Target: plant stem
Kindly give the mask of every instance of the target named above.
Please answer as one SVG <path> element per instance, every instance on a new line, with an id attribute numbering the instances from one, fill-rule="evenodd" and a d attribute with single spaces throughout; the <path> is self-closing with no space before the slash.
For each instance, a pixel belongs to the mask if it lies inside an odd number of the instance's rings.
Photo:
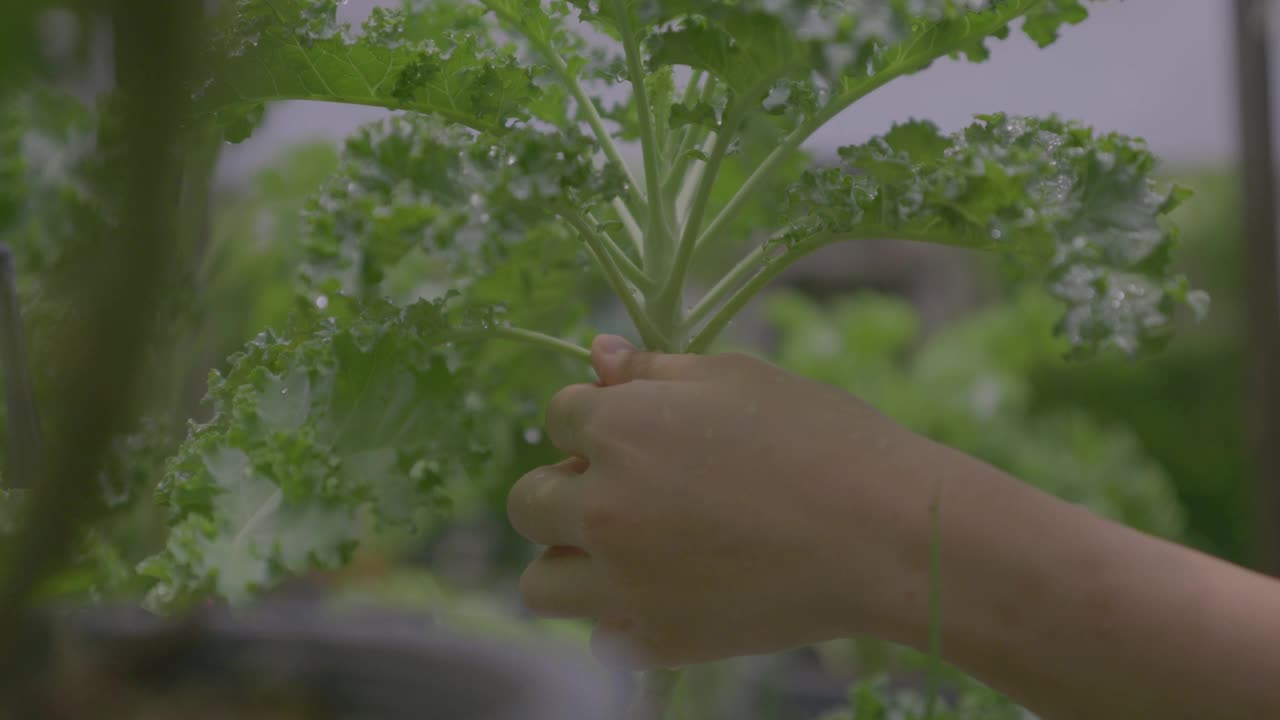
<path id="1" fill-rule="evenodd" d="M 573 95 L 606 156 L 623 173 L 627 180 L 628 190 L 634 202 L 644 209 L 647 201 L 636 178 L 622 157 L 608 129 L 604 127 L 603 120 L 593 102 L 577 78 L 570 74 L 562 58 L 556 53 L 548 48 L 546 53 L 550 56 L 553 68 Z M 624 205 L 620 212 L 630 216 L 630 210 Z"/>
<path id="2" fill-rule="evenodd" d="M 715 235 L 736 216 L 754 190 L 788 155 L 796 150 L 810 135 L 852 104 L 896 78 L 927 67 L 933 60 L 951 52 L 973 37 L 986 37 L 993 27 L 1006 25 L 1029 10 L 1034 4 L 1030 4 L 988 20 L 981 27 L 975 28 L 944 45 L 929 40 L 926 32 L 900 51 L 898 59 L 872 75 L 860 77 L 857 81 L 849 81 L 842 92 L 834 97 L 814 115 L 798 126 L 761 162 L 726 205 L 717 215 L 698 239 L 699 245 Z M 917 53 L 917 46 L 927 49 Z"/>
<path id="3" fill-rule="evenodd" d="M 681 157 L 689 146 L 694 125 L 688 124 L 679 130 L 679 139 L 671 143 L 669 155 L 667 172 L 663 180 L 663 192 L 669 191 L 667 184 L 673 176 L 677 176 L 684 171 L 677 168 L 682 162 Z M 703 78 L 704 71 L 694 69 L 692 73 L 681 99 L 681 105 L 687 106 L 697 101 L 700 93 L 699 85 Z M 713 81 L 708 78 L 708 86 Z"/>
<path id="4" fill-rule="evenodd" d="M 720 211 L 697 239 L 696 244 L 701 245 L 719 232 L 734 219 L 758 184 L 764 180 L 790 153 L 794 152 L 805 139 L 817 129 L 818 125 L 812 127 L 807 123 L 794 129 L 755 169 L 726 205 Z"/>
<path id="5" fill-rule="evenodd" d="M 685 225 L 688 221 L 689 203 L 685 201 L 700 183 L 706 169 L 706 161 L 698 160 L 699 164 L 679 177 L 679 186 L 672 203 L 677 206 L 685 205 Z M 708 159 L 719 137 L 718 132 L 708 132 L 704 137 L 700 151 Z M 691 157 L 690 162 L 695 162 Z"/>
<path id="6" fill-rule="evenodd" d="M 615 196 L 611 201 L 612 206 L 618 214 L 636 250 L 643 253 L 644 243 L 643 231 L 639 226 L 634 216 L 621 198 Z"/>
<path id="7" fill-rule="evenodd" d="M 603 271 L 611 287 L 623 303 L 648 349 L 655 350 L 665 350 L 670 346 L 666 335 L 657 327 L 641 305 L 632 287 L 626 280 L 603 244 L 602 236 L 592 228 L 581 214 L 571 208 L 561 207 L 556 211 L 576 229 L 583 238 L 594 258 Z"/>
<path id="8" fill-rule="evenodd" d="M 598 111 L 576 76 L 572 74 L 563 59 L 556 50 L 538 36 L 525 31 L 525 23 L 523 18 L 504 11 L 503 7 L 481 0 L 490 11 L 520 32 L 550 64 L 556 76 L 575 99 L 607 158 L 623 172 L 628 181 L 628 187 L 634 201 L 644 209 L 646 202 L 645 198 L 641 192 L 639 184 L 620 154 Z"/>
<path id="9" fill-rule="evenodd" d="M 699 236 L 698 232 L 721 165 L 738 125 L 743 119 L 744 113 L 731 106 L 726 112 L 726 118 L 718 135 L 699 182 L 680 238 L 672 268 L 665 284 L 660 291 L 657 304 L 661 312 L 666 312 L 669 306 L 673 310 L 683 291 L 685 280 Z"/>
<path id="10" fill-rule="evenodd" d="M 825 235 L 819 235 L 789 250 L 783 256 L 769 262 L 730 296 L 728 300 L 693 338 L 687 345 L 686 351 L 692 353 L 704 352 L 746 303 L 773 279 L 786 268 L 810 252 L 830 242 L 831 238 Z M 736 267 L 734 273 L 746 274 Z"/>
<path id="11" fill-rule="evenodd" d="M 613 259 L 622 274 L 642 291 L 646 292 L 652 289 L 655 283 L 613 240 L 607 233 L 599 233 L 600 240 L 602 245 Z M 588 214 L 585 218 L 597 224 L 595 218 Z"/>
<path id="12" fill-rule="evenodd" d="M 692 156 L 686 156 L 686 152 L 695 144 L 704 140 L 711 131 L 703 126 L 691 124 L 685 127 L 681 143 L 673 159 L 675 164 L 671 169 L 663 184 L 663 191 L 674 203 L 674 198 L 683 193 L 682 187 L 690 164 L 695 160 Z M 714 76 L 707 76 L 706 81 L 698 100 L 700 102 L 710 102 L 716 88 L 716 80 Z"/>
<path id="13" fill-rule="evenodd" d="M 473 335 L 464 331 L 456 339 L 469 339 L 473 337 L 491 337 L 511 340 L 546 348 L 589 363 L 591 358 L 591 351 L 572 342 L 535 331 L 515 327 L 499 326 L 478 331 Z"/>
<path id="14" fill-rule="evenodd" d="M 763 259 L 766 246 L 762 244 L 746 255 L 705 294 L 685 317 L 684 332 L 690 331 L 723 301 L 725 297 L 740 285 L 745 277 L 757 270 Z"/>
<path id="15" fill-rule="evenodd" d="M 646 237 L 644 269 L 655 277 L 665 276 L 670 261 L 671 249 L 671 239 L 666 230 L 660 189 L 657 156 L 660 151 L 656 139 L 651 108 L 648 99 L 637 36 L 632 25 L 630 12 L 624 0 L 611 0 L 619 32 L 622 36 L 627 65 L 635 101 L 641 138 L 648 205 L 649 222 Z"/>

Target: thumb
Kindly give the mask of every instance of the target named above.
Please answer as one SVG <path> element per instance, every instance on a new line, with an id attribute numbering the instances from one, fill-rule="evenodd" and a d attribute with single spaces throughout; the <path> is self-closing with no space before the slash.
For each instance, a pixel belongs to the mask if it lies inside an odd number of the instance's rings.
<path id="1" fill-rule="evenodd" d="M 698 357 L 691 355 L 667 354 L 638 351 L 626 338 L 615 335 L 599 335 L 593 341 L 591 351 L 592 364 L 602 386 L 610 386 L 641 379 L 672 380 L 688 377 L 692 370 L 691 363 Z"/>
<path id="2" fill-rule="evenodd" d="M 638 353 L 637 349 L 626 338 L 616 335 L 605 335 L 601 334 L 594 339 L 591 346 L 591 361 L 601 386 L 618 385 L 632 378 L 627 377 L 627 357 Z"/>

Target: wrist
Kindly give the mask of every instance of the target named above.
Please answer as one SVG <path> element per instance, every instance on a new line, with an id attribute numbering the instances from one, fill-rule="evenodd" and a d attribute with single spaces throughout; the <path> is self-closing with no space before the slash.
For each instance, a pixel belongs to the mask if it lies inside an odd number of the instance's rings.
<path id="1" fill-rule="evenodd" d="M 952 461 L 949 449 L 890 421 L 868 423 L 864 411 L 855 422 L 859 435 L 875 434 L 838 448 L 838 459 L 829 463 L 836 475 L 830 479 L 839 489 L 830 508 L 831 515 L 826 525 L 832 532 L 823 545 L 828 551 L 825 582 L 834 595 L 831 599 L 839 637 L 867 636 L 913 646 L 917 636 L 927 637 L 928 598 L 933 506 L 947 490 L 947 475 L 935 471 Z"/>

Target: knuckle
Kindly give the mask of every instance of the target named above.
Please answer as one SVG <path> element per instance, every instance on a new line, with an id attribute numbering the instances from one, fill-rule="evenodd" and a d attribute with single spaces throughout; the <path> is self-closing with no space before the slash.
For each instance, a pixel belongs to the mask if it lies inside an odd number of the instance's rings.
<path id="1" fill-rule="evenodd" d="M 572 422 L 576 420 L 573 416 L 576 407 L 580 405 L 578 399 L 586 389 L 584 385 L 570 385 L 563 388 L 553 395 L 547 406 L 547 422 Z"/>
<path id="2" fill-rule="evenodd" d="M 522 526 L 529 507 L 533 503 L 536 487 L 546 472 L 546 468 L 540 467 L 529 472 L 517 480 L 507 494 L 506 503 L 507 516 L 513 527 L 523 535 L 525 530 Z"/>
<path id="3" fill-rule="evenodd" d="M 648 377 L 655 369 L 655 356 L 650 353 L 633 353 L 628 356 L 625 363 L 626 372 L 630 377 L 639 378 Z"/>

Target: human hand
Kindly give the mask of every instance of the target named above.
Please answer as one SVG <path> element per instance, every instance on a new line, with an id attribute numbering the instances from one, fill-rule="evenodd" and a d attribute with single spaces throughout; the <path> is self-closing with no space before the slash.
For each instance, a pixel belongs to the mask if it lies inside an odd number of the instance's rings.
<path id="1" fill-rule="evenodd" d="M 929 503 L 915 469 L 923 440 L 848 394 L 742 355 L 668 355 L 637 352 L 621 338 L 601 335 L 593 344 L 592 361 L 601 383 L 569 386 L 552 398 L 547 415 L 547 436 L 572 458 L 525 474 L 511 490 L 507 506 L 512 525 L 530 540 L 550 547 L 522 574 L 521 591 L 526 605 L 538 615 L 598 618 L 592 649 L 603 662 L 623 667 L 675 666 L 746 654 L 764 653 L 856 633 L 871 632 L 915 586 L 897 582 L 905 571 L 927 565 L 927 548 L 916 540 Z"/>

